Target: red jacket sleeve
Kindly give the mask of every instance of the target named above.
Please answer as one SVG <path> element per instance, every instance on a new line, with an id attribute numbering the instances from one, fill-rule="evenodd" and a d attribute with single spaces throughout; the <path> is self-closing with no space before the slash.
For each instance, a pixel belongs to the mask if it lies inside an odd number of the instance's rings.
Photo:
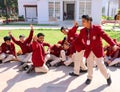
<path id="1" fill-rule="evenodd" d="M 78 27 L 74 26 L 73 28 L 69 29 L 69 34 L 75 34 L 77 30 Z"/>
<path id="2" fill-rule="evenodd" d="M 12 46 L 13 50 L 12 48 L 12 53 L 16 58 L 17 56 L 15 48 L 15 45 L 13 43 Z"/>
<path id="3" fill-rule="evenodd" d="M 2 43 L 1 48 L 1 53 L 6 53 L 6 51 L 4 43 Z"/>
<path id="4" fill-rule="evenodd" d="M 11 34 L 10 36 L 12 40 L 15 44 L 19 45 L 19 41 L 15 39 Z"/>
<path id="5" fill-rule="evenodd" d="M 32 40 L 34 30 L 31 30 L 29 35 L 27 39 L 26 38 L 25 43 L 30 43 Z"/>
<path id="6" fill-rule="evenodd" d="M 100 26 L 98 26 L 96 30 L 97 30 L 99 35 L 108 43 L 112 46 L 116 45 L 115 44 L 115 42 L 104 32 Z"/>

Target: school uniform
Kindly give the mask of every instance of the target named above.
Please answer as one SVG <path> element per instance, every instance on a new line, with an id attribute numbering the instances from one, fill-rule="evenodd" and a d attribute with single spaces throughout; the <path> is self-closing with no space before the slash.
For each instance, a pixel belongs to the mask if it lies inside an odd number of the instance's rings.
<path id="1" fill-rule="evenodd" d="M 6 43 L 2 43 L 1 48 L 0 61 L 1 59 L 3 63 L 4 63 L 11 60 L 15 59 L 16 55 L 15 47 L 13 43 L 11 41 L 11 45 L 7 45 Z"/>
<path id="2" fill-rule="evenodd" d="M 78 27 L 76 26 L 74 26 L 74 27 L 68 30 L 67 39 L 68 42 L 71 43 L 72 43 L 72 41 L 76 39 L 78 36 L 78 34 L 76 32 Z"/>
<path id="3" fill-rule="evenodd" d="M 104 64 L 104 58 L 103 60 L 104 52 L 102 45 L 102 38 L 112 46 L 116 45 L 115 44 L 113 40 L 102 30 L 100 26 L 91 25 L 91 28 L 90 29 L 84 28 L 82 29 L 78 38 L 76 41 L 76 42 L 80 40 L 80 41 L 83 40 L 85 45 L 85 55 L 87 59 L 88 75 L 88 79 L 92 79 L 93 71 L 93 67 L 94 61 L 95 61 L 98 67 L 105 78 L 108 79 L 110 77 Z"/>
<path id="4" fill-rule="evenodd" d="M 47 67 L 44 63 L 45 57 L 45 52 L 42 44 L 38 41 L 33 41 L 32 46 L 33 51 L 32 56 L 32 60 L 34 68 L 35 66 L 35 71 L 38 72 L 48 72 L 48 68 Z"/>
<path id="5" fill-rule="evenodd" d="M 64 61 L 64 65 L 69 66 L 73 61 L 74 63 L 75 56 L 74 58 L 75 54 L 73 53 L 71 54 L 70 49 L 66 50 L 61 50 L 60 52 L 61 60 Z M 69 56 L 71 55 L 71 57 Z"/>
<path id="6" fill-rule="evenodd" d="M 19 46 L 20 46 L 21 49 L 23 54 L 19 56 L 18 57 L 19 60 L 23 62 L 26 62 L 31 61 L 32 51 L 32 47 L 31 40 L 32 42 L 33 32 L 35 31 L 31 30 L 28 38 L 26 38 L 26 39 L 23 43 L 17 40 L 11 35 L 10 36 L 13 42 Z"/>
<path id="7" fill-rule="evenodd" d="M 72 55 L 72 59 L 74 63 L 74 73 L 78 75 L 79 75 L 80 71 L 79 73 L 80 69 L 81 66 L 82 70 L 87 70 L 87 68 L 84 61 L 85 61 L 84 58 L 85 60 L 84 55 L 84 46 L 83 42 L 79 40 L 78 42 L 75 41 L 78 37 L 79 36 L 76 32 L 78 27 L 74 26 L 71 30 L 68 31 L 67 40 L 70 44 L 71 44 L 70 49 Z"/>
<path id="8" fill-rule="evenodd" d="M 60 52 L 62 49 L 62 47 L 60 45 L 59 47 L 55 45 L 53 45 L 50 49 L 50 54 L 47 54 L 45 58 L 46 62 L 49 60 L 52 60 L 52 62 L 50 62 L 50 65 L 53 66 L 58 63 L 61 62 L 60 56 Z"/>

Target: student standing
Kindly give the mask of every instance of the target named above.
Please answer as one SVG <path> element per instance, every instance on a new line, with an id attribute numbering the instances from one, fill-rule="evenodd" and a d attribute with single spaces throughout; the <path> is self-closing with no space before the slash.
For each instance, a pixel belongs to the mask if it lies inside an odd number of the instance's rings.
<path id="1" fill-rule="evenodd" d="M 88 73 L 88 77 L 85 83 L 88 84 L 90 84 L 92 80 L 93 71 L 93 67 L 94 61 L 95 61 L 102 74 L 106 79 L 107 80 L 107 84 L 110 85 L 112 81 L 111 80 L 110 74 L 108 73 L 106 68 L 104 64 L 104 58 L 103 60 L 104 52 L 102 45 L 102 39 L 103 39 L 110 44 L 113 48 L 115 51 L 118 48 L 112 39 L 102 30 L 100 26 L 92 25 L 92 18 L 87 15 L 83 15 L 82 18 L 82 24 L 84 27 L 85 28 L 81 29 L 79 36 L 76 40 L 75 42 L 77 43 L 82 40 L 84 42 L 85 46 L 85 53 L 87 60 Z"/>

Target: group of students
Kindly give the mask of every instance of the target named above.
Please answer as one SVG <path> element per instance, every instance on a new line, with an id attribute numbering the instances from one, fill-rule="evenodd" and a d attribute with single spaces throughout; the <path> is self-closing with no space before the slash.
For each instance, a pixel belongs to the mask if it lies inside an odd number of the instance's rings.
<path id="1" fill-rule="evenodd" d="M 52 46 L 48 43 L 44 42 L 44 37 L 46 36 L 42 33 L 39 33 L 35 36 L 33 37 L 34 30 L 32 24 L 31 27 L 30 33 L 27 39 L 26 37 L 26 40 L 24 35 L 20 35 L 18 40 L 15 39 L 11 32 L 7 33 L 10 35 L 4 37 L 4 43 L 2 43 L 0 51 L 0 62 L 3 63 L 13 60 L 21 61 L 21 65 L 19 66 L 19 70 L 22 71 L 26 70 L 27 73 L 29 73 L 33 71 L 33 70 L 37 73 L 46 73 L 49 71 L 49 67 L 56 66 L 56 67 L 62 65 L 68 66 L 74 64 L 74 71 L 69 73 L 69 75 L 74 76 L 78 76 L 83 72 L 88 72 L 88 76 L 86 81 L 85 82 L 87 85 L 91 83 L 93 75 L 93 67 L 95 63 L 100 70 L 100 71 L 106 79 L 107 80 L 107 84 L 110 85 L 112 81 L 110 75 L 107 70 L 105 65 L 104 62 L 105 61 L 107 65 L 111 66 L 120 62 L 120 52 L 119 43 L 112 39 L 102 30 L 100 26 L 93 25 L 92 22 L 92 18 L 87 15 L 83 15 L 82 18 L 82 24 L 84 28 L 81 29 L 79 34 L 77 34 L 77 30 L 79 26 L 78 22 L 74 22 L 74 26 L 70 29 L 65 28 L 61 27 L 60 31 L 65 35 L 64 39 L 60 41 Z M 20 50 L 16 55 L 15 47 L 11 40 L 21 48 L 21 52 Z M 107 42 L 110 44 L 103 48 L 102 43 L 102 38 Z M 45 50 L 46 45 L 48 47 L 46 51 Z M 106 51 L 106 55 L 104 55 L 104 51 Z"/>

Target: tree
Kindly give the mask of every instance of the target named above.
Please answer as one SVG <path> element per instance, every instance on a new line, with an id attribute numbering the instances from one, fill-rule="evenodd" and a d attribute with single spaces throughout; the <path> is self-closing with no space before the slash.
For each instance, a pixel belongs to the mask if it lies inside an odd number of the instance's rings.
<path id="1" fill-rule="evenodd" d="M 4 0 L 0 0 L 0 9 L 2 10 L 2 14 L 4 17 L 5 13 L 6 12 L 4 12 L 7 6 L 8 14 L 11 15 L 17 15 L 18 11 L 18 7 L 17 0 L 6 0 L 6 4 L 7 4 L 5 7 Z"/>

